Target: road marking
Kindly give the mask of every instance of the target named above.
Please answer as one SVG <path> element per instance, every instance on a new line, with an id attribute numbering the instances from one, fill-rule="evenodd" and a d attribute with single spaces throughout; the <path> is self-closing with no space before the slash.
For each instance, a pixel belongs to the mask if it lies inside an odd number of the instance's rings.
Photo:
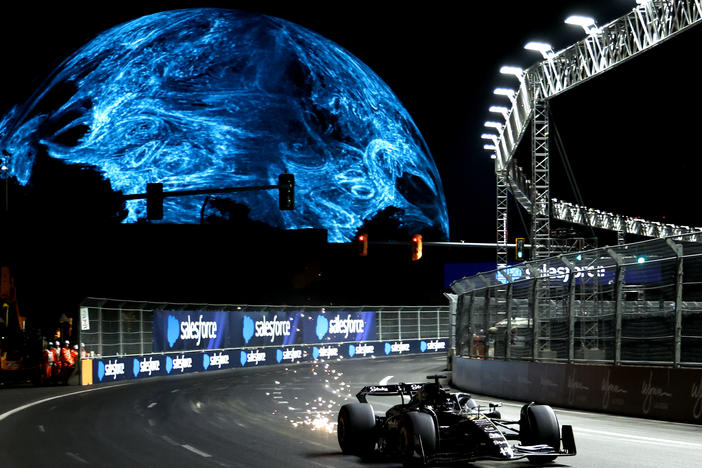
<path id="1" fill-rule="evenodd" d="M 153 408 L 154 407 L 158 404 L 157 402 L 153 402 L 151 403 L 146 407 L 149 409 Z"/>
<path id="2" fill-rule="evenodd" d="M 161 438 L 168 443 L 175 446 L 179 446 L 180 444 L 172 439 L 166 435 L 161 435 Z"/>
<path id="3" fill-rule="evenodd" d="M 383 386 L 388 384 L 389 380 L 394 376 L 390 375 L 388 376 L 387 376 L 381 380 L 380 379 L 379 385 L 383 385 Z"/>
<path id="4" fill-rule="evenodd" d="M 584 433 L 600 435 L 608 437 L 614 437 L 622 439 L 631 439 L 631 441 L 651 443 L 669 446 L 672 445 L 677 445 L 698 448 L 702 448 L 702 443 L 687 442 L 678 440 L 664 439 L 620 433 L 587 429 L 577 427 L 573 429 L 577 433 L 583 432 Z"/>
<path id="5" fill-rule="evenodd" d="M 67 455 L 77 461 L 84 464 L 88 464 L 88 462 L 84 459 L 76 454 L 70 452 L 66 452 L 66 456 Z"/>
<path id="6" fill-rule="evenodd" d="M 207 458 L 211 458 L 212 456 L 211 455 L 200 450 L 187 444 L 182 444 L 181 446 L 186 449 L 202 457 Z"/>
<path id="7" fill-rule="evenodd" d="M 46 432 L 44 427 L 43 425 L 39 425 L 37 426 L 40 432 L 44 433 Z"/>
<path id="8" fill-rule="evenodd" d="M 123 383 L 125 384 L 120 384 L 103 387 L 98 387 L 65 394 L 53 396 L 32 402 L 18 407 L 1 414 L 0 415 L 0 421 L 1 421 L 12 415 L 34 406 L 48 402 L 54 400 L 62 398 L 95 391 L 107 389 L 120 387 L 129 384 Z"/>

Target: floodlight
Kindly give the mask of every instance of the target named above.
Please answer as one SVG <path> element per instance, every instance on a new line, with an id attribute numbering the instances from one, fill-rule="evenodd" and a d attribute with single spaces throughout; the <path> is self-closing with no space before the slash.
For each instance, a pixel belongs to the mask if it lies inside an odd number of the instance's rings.
<path id="1" fill-rule="evenodd" d="M 503 66 L 499 69 L 501 74 L 512 75 L 516 76 L 516 77 L 521 79 L 523 75 L 524 71 L 521 67 L 511 66 Z"/>
<path id="2" fill-rule="evenodd" d="M 504 96 L 508 97 L 511 101 L 514 101 L 514 99 L 516 92 L 515 90 L 507 88 L 497 88 L 492 92 L 496 95 Z"/>
<path id="3" fill-rule="evenodd" d="M 495 142 L 497 141 L 498 137 L 497 135 L 493 134 L 487 134 L 483 133 L 485 134 L 481 134 L 481 139 L 489 140 Z"/>
<path id="4" fill-rule="evenodd" d="M 508 117 L 509 113 L 509 109 L 505 107 L 501 106 L 492 106 L 489 108 L 489 112 L 501 114 L 505 119 L 505 121 Z"/>
<path id="5" fill-rule="evenodd" d="M 565 19 L 565 23 L 571 25 L 580 26 L 588 34 L 589 34 L 597 30 L 596 24 L 594 19 L 590 17 L 581 16 L 577 15 L 572 15 Z"/>
<path id="6" fill-rule="evenodd" d="M 496 158 L 496 154 L 491 154 L 491 159 L 495 160 Z"/>
<path id="7" fill-rule="evenodd" d="M 499 131 L 501 131 L 502 127 L 503 127 L 501 123 L 492 121 L 486 121 L 484 124 L 484 126 L 490 128 L 494 128 L 498 130 Z"/>
<path id="8" fill-rule="evenodd" d="M 482 147 L 486 150 L 495 151 L 497 150 L 497 147 L 494 145 L 486 144 Z"/>
<path id="9" fill-rule="evenodd" d="M 551 44 L 540 42 L 531 42 L 525 43 L 524 49 L 529 50 L 540 52 L 544 59 L 548 58 L 554 54 Z"/>

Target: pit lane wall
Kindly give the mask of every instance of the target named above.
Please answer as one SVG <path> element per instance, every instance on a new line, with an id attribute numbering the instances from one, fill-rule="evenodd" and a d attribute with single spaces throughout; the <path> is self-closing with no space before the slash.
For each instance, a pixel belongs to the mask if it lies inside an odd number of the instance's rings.
<path id="1" fill-rule="evenodd" d="M 454 357 L 452 379 L 454 385 L 468 392 L 517 401 L 542 403 L 554 406 L 638 417 L 702 424 L 702 369 L 662 367 L 594 365 L 477 359 Z"/>
<path id="2" fill-rule="evenodd" d="M 408 354 L 446 352 L 448 345 L 448 339 L 440 339 L 379 341 L 364 341 L 348 343 L 324 343 L 275 347 L 244 348 L 182 352 L 83 360 L 83 385 L 98 384 L 160 376 L 169 376 L 197 372 L 209 372 L 226 369 L 329 360 L 386 357 L 397 357 Z"/>

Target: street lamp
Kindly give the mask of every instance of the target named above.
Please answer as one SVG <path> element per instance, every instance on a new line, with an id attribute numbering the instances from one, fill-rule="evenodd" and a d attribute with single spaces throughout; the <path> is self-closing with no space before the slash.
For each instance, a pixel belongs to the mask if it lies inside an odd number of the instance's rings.
<path id="1" fill-rule="evenodd" d="M 504 96 L 508 98 L 511 102 L 513 104 L 514 104 L 515 98 L 516 93 L 515 90 L 507 88 L 498 88 L 494 89 L 493 94 L 500 96 Z"/>
<path id="2" fill-rule="evenodd" d="M 508 117 L 509 113 L 509 109 L 505 107 L 501 106 L 492 106 L 489 108 L 489 112 L 501 114 L 505 120 L 506 121 Z"/>
<path id="3" fill-rule="evenodd" d="M 525 44 L 524 49 L 534 51 L 541 53 L 542 57 L 545 59 L 551 58 L 554 54 L 551 44 L 540 42 L 536 42 L 532 41 Z"/>
<path id="4" fill-rule="evenodd" d="M 493 128 L 497 130 L 499 132 L 502 130 L 503 126 L 501 123 L 492 121 L 486 121 L 484 124 L 485 127 L 489 128 Z"/>
<path id="5" fill-rule="evenodd" d="M 594 19 L 590 17 L 581 16 L 577 15 L 572 15 L 565 19 L 565 23 L 567 24 L 581 27 L 587 35 L 598 31 L 597 27 Z"/>
<path id="6" fill-rule="evenodd" d="M 521 81 L 523 77 L 524 71 L 521 67 L 513 66 L 502 66 L 500 69 L 500 73 L 503 74 L 508 75 L 512 75 L 516 77 Z"/>
<path id="7" fill-rule="evenodd" d="M 498 136 L 494 134 L 490 134 L 484 133 L 485 134 L 481 134 L 481 139 L 493 141 L 492 142 L 495 144 L 497 143 L 498 137 Z"/>

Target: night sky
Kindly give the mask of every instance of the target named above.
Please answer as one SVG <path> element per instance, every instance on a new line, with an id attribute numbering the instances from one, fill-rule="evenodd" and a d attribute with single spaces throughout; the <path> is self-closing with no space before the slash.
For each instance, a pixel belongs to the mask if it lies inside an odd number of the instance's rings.
<path id="1" fill-rule="evenodd" d="M 558 50 L 584 37 L 582 30 L 562 23 L 569 14 L 591 15 L 602 25 L 632 10 L 634 1 L 610 0 L 598 2 L 556 1 L 528 2 L 470 2 L 468 9 L 447 3 L 419 7 L 400 2 L 294 2 L 139 2 L 104 8 L 91 4 L 73 3 L 69 6 L 16 7 L 3 15 L 0 37 L 4 46 L 3 87 L 0 104 L 3 108 L 24 100 L 62 59 L 103 30 L 146 14 L 167 9 L 208 6 L 249 10 L 277 16 L 306 27 L 340 44 L 372 68 L 398 95 L 426 139 L 443 180 L 450 218 L 451 240 L 494 241 L 494 211 L 495 201 L 494 167 L 480 139 L 483 121 L 499 117 L 486 111 L 490 105 L 505 105 L 506 99 L 491 95 L 495 86 L 516 86 L 510 77 L 500 77 L 498 70 L 503 63 L 527 67 L 539 59 L 539 54 L 521 49 L 528 40 L 546 41 Z M 700 93 L 695 91 L 694 64 L 700 60 L 697 50 L 701 36 L 699 26 L 648 53 L 552 101 L 553 119 L 587 206 L 681 224 L 702 225 L 696 214 L 682 207 L 694 193 L 697 154 L 695 112 L 700 106 Z M 574 195 L 562 171 L 561 155 L 552 143 L 552 196 L 575 202 Z M 522 230 L 519 216 L 510 218 L 510 229 Z M 684 108 L 692 109 L 692 118 L 684 114 Z"/>

